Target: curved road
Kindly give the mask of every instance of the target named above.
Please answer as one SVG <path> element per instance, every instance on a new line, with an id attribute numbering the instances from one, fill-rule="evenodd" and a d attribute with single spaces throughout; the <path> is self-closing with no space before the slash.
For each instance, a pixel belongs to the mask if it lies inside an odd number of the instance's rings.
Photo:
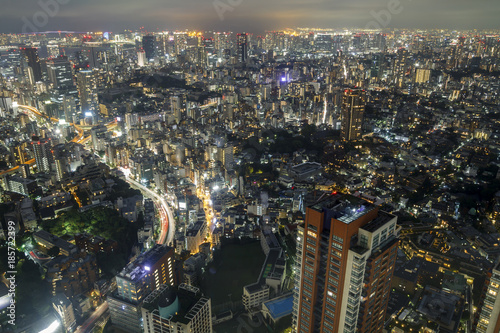
<path id="1" fill-rule="evenodd" d="M 81 325 L 75 330 L 75 333 L 83 333 L 92 332 L 96 323 L 105 313 L 108 309 L 108 303 L 109 302 L 105 301 L 98 307 L 96 309 L 88 319 Z"/>
<path id="2" fill-rule="evenodd" d="M 170 245 L 173 241 L 175 233 L 175 227 L 174 220 L 172 212 L 165 199 L 156 193 L 140 183 L 128 177 L 126 177 L 127 182 L 138 188 L 142 191 L 148 196 L 153 199 L 161 205 L 157 208 L 161 216 L 161 231 L 160 236 L 157 243 L 160 244 Z"/>

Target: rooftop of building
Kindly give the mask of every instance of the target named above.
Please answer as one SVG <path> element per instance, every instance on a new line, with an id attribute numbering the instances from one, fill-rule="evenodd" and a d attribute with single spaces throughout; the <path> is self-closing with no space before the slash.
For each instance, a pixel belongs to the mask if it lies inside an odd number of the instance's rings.
<path id="1" fill-rule="evenodd" d="M 251 293 L 262 290 L 266 288 L 266 278 L 272 278 L 281 279 L 281 278 L 285 271 L 285 260 L 283 256 L 283 250 L 280 248 L 271 248 L 262 267 L 259 277 L 256 283 L 251 284 L 244 287 Z"/>
<path id="2" fill-rule="evenodd" d="M 199 221 L 189 226 L 189 227 L 186 231 L 186 236 L 188 236 L 193 237 L 197 235 L 199 231 L 203 228 L 205 222 L 203 221 Z"/>
<path id="3" fill-rule="evenodd" d="M 276 298 L 263 303 L 263 304 L 268 310 L 273 320 L 276 320 L 292 313 L 293 307 L 293 295 L 287 295 L 287 296 Z"/>
<path id="4" fill-rule="evenodd" d="M 70 243 L 44 230 L 38 230 L 34 235 L 35 238 L 38 238 L 58 247 L 63 250 L 65 250 L 68 252 L 74 252 L 78 251 L 76 245 Z"/>
<path id="5" fill-rule="evenodd" d="M 300 174 L 302 174 L 310 172 L 315 171 L 322 168 L 321 164 L 320 164 L 316 162 L 304 162 L 306 163 L 299 164 L 292 167 L 292 169 L 295 173 Z"/>
<path id="6" fill-rule="evenodd" d="M 165 307 L 173 303 L 177 297 L 179 306 L 178 310 L 169 318 L 171 322 L 178 322 L 186 324 L 189 323 L 194 316 L 200 309 L 199 305 L 203 305 L 209 300 L 203 297 L 199 289 L 194 287 L 183 284 L 179 285 L 179 287 L 174 287 L 164 284 L 145 298 L 142 307 L 150 312 L 158 311 L 159 307 Z"/>
<path id="7" fill-rule="evenodd" d="M 141 254 L 133 262 L 128 264 L 117 276 L 118 277 L 132 281 L 139 281 L 144 275 L 148 274 L 152 266 L 156 264 L 162 257 L 170 251 L 173 251 L 173 248 L 166 246 L 156 244 L 153 248 L 146 252 Z"/>
<path id="8" fill-rule="evenodd" d="M 363 229 L 370 232 L 374 232 L 383 226 L 389 221 L 395 217 L 395 216 L 383 211 L 379 211 L 377 217 L 362 227 L 362 229 Z"/>
<path id="9" fill-rule="evenodd" d="M 324 196 L 310 207 L 313 209 L 320 212 L 326 212 L 328 217 L 334 218 L 346 224 L 349 224 L 376 209 L 377 209 L 377 206 L 359 198 L 349 195 L 334 194 L 330 195 Z"/>
<path id="10" fill-rule="evenodd" d="M 447 329 L 450 328 L 457 327 L 458 323 L 455 319 L 457 313 L 462 313 L 456 310 L 464 305 L 460 305 L 460 298 L 454 294 L 428 286 L 424 289 L 424 294 L 418 308 L 418 312 L 425 314 L 427 318 L 435 321 Z"/>

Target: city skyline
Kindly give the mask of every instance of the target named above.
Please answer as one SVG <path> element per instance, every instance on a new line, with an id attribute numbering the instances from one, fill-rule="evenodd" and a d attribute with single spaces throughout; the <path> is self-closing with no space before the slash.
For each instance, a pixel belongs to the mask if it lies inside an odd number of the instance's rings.
<path id="1" fill-rule="evenodd" d="M 30 0 L 31 5 L 27 6 L 26 3 L 7 0 L 5 5 L 8 9 L 0 13 L 0 33 L 36 32 L 29 28 L 30 23 L 41 31 L 50 30 L 103 31 L 115 31 L 144 28 L 149 31 L 181 29 L 246 31 L 260 33 L 269 30 L 292 28 L 298 26 L 329 28 L 373 28 L 372 21 L 379 23 L 380 28 L 410 29 L 498 29 L 497 17 L 500 11 L 500 4 L 492 0 L 488 0 L 478 3 L 446 0 L 436 4 L 428 1 L 416 2 L 409 0 L 378 0 L 374 1 L 360 0 L 353 2 L 343 1 L 327 2 L 319 0 L 303 0 L 266 2 L 260 1 L 225 0 L 203 1 L 193 0 L 186 2 L 176 0 L 167 2 L 156 0 L 148 0 L 139 2 L 129 1 L 99 3 L 93 0 L 82 2 L 62 0 L 39 1 Z"/>
<path id="2" fill-rule="evenodd" d="M 408 0 L 332 2 L 293 0 L 278 0 L 266 5 L 235 0 L 136 3 L 109 1 L 34 0 L 23 12 L 10 0 L 10 29 L 22 24 L 23 33 L 0 33 L 0 296 L 0 332 L 78 333 L 252 332 L 300 333 L 499 333 L 500 320 L 500 30 L 477 30 L 494 24 L 490 17 L 498 12 L 492 2 L 476 4 L 445 0 L 436 5 Z M 433 29 L 433 25 L 474 26 L 476 30 Z M 327 28 L 347 22 L 360 28 Z M 417 24 L 426 29 L 396 29 Z"/>

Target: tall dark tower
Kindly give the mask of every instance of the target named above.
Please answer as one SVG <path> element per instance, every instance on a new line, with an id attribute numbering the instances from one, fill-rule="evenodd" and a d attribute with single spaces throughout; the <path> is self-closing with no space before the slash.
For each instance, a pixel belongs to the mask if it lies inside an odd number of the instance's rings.
<path id="1" fill-rule="evenodd" d="M 341 137 L 343 141 L 355 141 L 361 139 L 362 125 L 366 102 L 366 94 L 364 90 L 358 89 L 346 89 L 343 94 L 341 116 L 342 114 L 341 127 Z"/>
<path id="2" fill-rule="evenodd" d="M 241 34 L 237 34 L 237 42 L 238 62 L 241 63 L 245 63 L 248 57 L 248 35 L 247 33 L 243 33 Z"/>
<path id="3" fill-rule="evenodd" d="M 29 67 L 33 68 L 32 69 L 35 82 L 41 81 L 42 79 L 42 74 L 40 62 L 37 50 L 36 48 L 22 48 L 21 51 L 27 62 Z"/>
<path id="4" fill-rule="evenodd" d="M 146 57 L 148 61 L 156 56 L 156 37 L 153 35 L 145 35 L 147 36 L 143 36 L 142 43 L 143 50 L 145 51 Z"/>

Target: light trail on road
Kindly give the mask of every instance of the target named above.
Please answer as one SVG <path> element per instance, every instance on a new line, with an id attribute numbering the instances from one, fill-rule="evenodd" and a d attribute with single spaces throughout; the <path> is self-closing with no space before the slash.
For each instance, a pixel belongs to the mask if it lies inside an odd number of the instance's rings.
<path id="1" fill-rule="evenodd" d="M 109 307 L 107 301 L 106 301 L 98 307 L 96 309 L 88 319 L 81 325 L 75 330 L 75 333 L 84 333 L 91 332 L 94 328 L 95 324 L 99 318 L 101 318 L 103 314 L 107 311 Z"/>
<path id="2" fill-rule="evenodd" d="M 160 236 L 157 242 L 158 244 L 162 244 L 169 245 L 173 242 L 175 231 L 175 224 L 172 212 L 165 199 L 159 195 L 142 184 L 126 176 L 127 183 L 128 182 L 141 190 L 147 194 L 151 198 L 160 203 L 160 207 L 156 206 L 161 217 L 161 229 Z"/>

